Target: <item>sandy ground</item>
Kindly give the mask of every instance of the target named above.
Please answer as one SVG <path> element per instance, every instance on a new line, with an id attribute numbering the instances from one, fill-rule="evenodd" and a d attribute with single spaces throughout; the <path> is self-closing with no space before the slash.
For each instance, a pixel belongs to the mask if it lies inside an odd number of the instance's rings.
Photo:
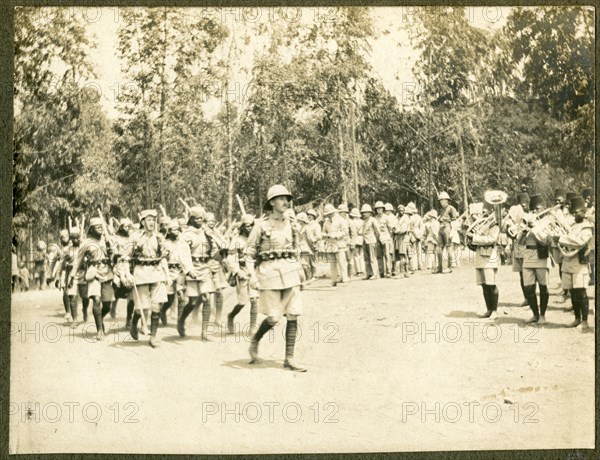
<path id="1" fill-rule="evenodd" d="M 296 359 L 310 370 L 303 374 L 283 370 L 284 322 L 260 343 L 261 365 L 248 365 L 248 338 L 241 334 L 225 337 L 215 332 L 210 343 L 199 341 L 200 325 L 188 325 L 189 338 L 179 339 L 173 322 L 159 329 L 160 349 L 149 348 L 146 335 L 135 343 L 123 329 L 125 306 L 122 302 L 110 333 L 103 342 L 95 343 L 94 321 L 71 332 L 64 321 L 59 291 L 29 292 L 12 296 L 11 350 L 10 453 L 58 452 L 227 453 L 403 451 L 432 450 L 594 448 L 594 335 L 562 327 L 573 320 L 557 292 L 558 268 L 551 270 L 551 294 L 546 326 L 526 327 L 523 321 L 531 315 L 528 309 L 516 306 L 522 301 L 517 275 L 506 265 L 499 271 L 500 315 L 496 322 L 475 318 L 485 309 L 480 288 L 474 284 L 474 268 L 467 262 L 450 274 L 433 275 L 423 271 L 403 280 L 353 281 L 349 286 L 333 288 L 322 278 L 303 291 L 305 313 L 301 318 L 301 334 L 296 349 Z M 240 323 L 249 321 L 248 306 L 238 316 Z M 232 307 L 235 298 L 227 296 L 226 311 Z"/>

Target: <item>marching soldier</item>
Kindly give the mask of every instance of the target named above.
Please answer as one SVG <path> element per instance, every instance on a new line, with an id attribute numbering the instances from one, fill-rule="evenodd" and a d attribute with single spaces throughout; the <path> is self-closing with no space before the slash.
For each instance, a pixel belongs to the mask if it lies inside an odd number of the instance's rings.
<path id="1" fill-rule="evenodd" d="M 385 203 L 384 209 L 384 213 L 388 222 L 388 226 L 391 238 L 391 242 L 389 246 L 389 259 L 391 262 L 391 275 L 393 276 L 396 274 L 395 269 L 396 269 L 395 258 L 394 232 L 396 228 L 398 223 L 398 219 L 394 214 L 394 208 L 392 204 L 388 202 L 389 203 Z"/>
<path id="2" fill-rule="evenodd" d="M 587 188 L 582 190 L 581 194 L 586 204 L 586 211 L 585 216 L 588 221 L 592 223 L 593 226 L 595 226 L 595 211 L 594 198 L 593 193 L 591 188 Z M 589 253 L 589 258 L 590 272 L 591 274 L 589 282 L 590 286 L 594 285 L 595 281 L 595 244 L 593 244 L 591 249 Z M 595 239 L 591 240 L 595 243 Z"/>
<path id="3" fill-rule="evenodd" d="M 377 260 L 378 260 L 380 277 L 391 278 L 393 260 L 391 256 L 393 252 L 393 245 L 391 233 L 391 229 L 388 218 L 384 213 L 385 209 L 385 205 L 381 201 L 377 201 L 374 207 L 376 214 L 374 217 L 379 229 Z"/>
<path id="4" fill-rule="evenodd" d="M 167 264 L 169 271 L 169 278 L 171 281 L 167 288 L 167 301 L 162 306 L 160 312 L 160 318 L 163 325 L 167 326 L 167 312 L 173 305 L 177 295 L 178 305 L 182 306 L 187 304 L 185 276 L 194 277 L 198 277 L 193 264 L 189 245 L 180 239 L 181 231 L 180 225 L 178 220 L 172 219 L 167 227 L 166 238 L 164 244 L 165 250 L 167 254 Z"/>
<path id="5" fill-rule="evenodd" d="M 320 224 L 317 219 L 318 217 L 316 210 L 310 209 L 307 213 L 309 224 L 306 230 L 306 236 L 312 252 L 311 259 L 311 276 L 310 281 L 315 279 L 317 271 L 317 266 L 318 250 L 322 235 Z"/>
<path id="6" fill-rule="evenodd" d="M 202 224 L 206 214 L 202 206 L 195 206 L 190 209 L 187 231 L 181 235 L 182 240 L 189 245 L 195 272 L 186 275 L 186 293 L 189 299 L 187 304 L 183 308 L 178 320 L 178 332 L 181 337 L 185 337 L 185 321 L 194 308 L 202 308 L 202 326 L 201 341 L 207 341 L 207 333 L 211 310 L 209 295 L 216 291 L 209 262 L 219 250 L 217 246 L 205 232 Z"/>
<path id="7" fill-rule="evenodd" d="M 78 286 L 74 283 L 69 283 L 69 276 L 72 270 L 74 261 L 80 248 L 80 230 L 76 227 L 72 227 L 69 233 L 70 243 L 67 250 L 62 255 L 57 267 L 57 271 L 61 286 L 63 290 L 63 302 L 66 296 L 66 302 L 69 308 L 69 315 L 71 323 L 71 327 L 75 328 L 77 324 L 77 300 Z"/>
<path id="8" fill-rule="evenodd" d="M 541 222 L 534 216 L 541 212 L 544 204 L 541 195 L 533 195 L 530 199 L 529 207 L 533 213 L 533 217 L 527 223 L 530 229 L 526 234 L 524 238 L 525 242 L 525 247 L 523 253 L 523 281 L 525 288 L 525 294 L 533 316 L 526 323 L 537 323 L 541 325 L 546 324 L 545 315 L 549 298 L 549 292 L 547 287 L 547 283 L 549 268 L 549 251 L 548 247 L 551 241 L 546 228 L 542 225 L 537 225 Z M 536 292 L 536 281 L 539 286 L 540 294 L 539 311 Z"/>
<path id="9" fill-rule="evenodd" d="M 38 291 L 44 289 L 46 282 L 47 253 L 46 248 L 46 243 L 40 240 L 37 245 L 37 249 L 34 254 L 33 258 L 34 264 L 33 271 L 33 275 L 34 283 L 37 283 L 38 287 Z"/>
<path id="10" fill-rule="evenodd" d="M 168 300 L 166 286 L 170 284 L 164 239 L 161 234 L 157 232 L 156 226 L 157 212 L 153 209 L 145 209 L 140 214 L 140 221 L 141 231 L 133 235 L 132 242 L 133 247 L 130 262 L 133 266 L 134 288 L 134 303 L 135 309 L 132 320 L 130 333 L 134 340 L 138 340 L 138 322 L 146 309 L 151 309 L 151 324 L 149 345 L 153 348 L 157 348 L 159 344 L 157 336 L 161 305 Z"/>
<path id="11" fill-rule="evenodd" d="M 216 251 L 209 261 L 209 265 L 211 270 L 211 274 L 215 288 L 214 294 L 215 304 L 215 322 L 220 326 L 224 300 L 223 295 L 223 289 L 228 286 L 223 267 L 221 263 L 222 259 L 222 252 L 226 252 L 228 246 L 224 237 L 216 227 L 216 220 L 215 215 L 211 212 L 207 212 L 205 219 L 205 232 L 216 247 Z"/>
<path id="12" fill-rule="evenodd" d="M 55 260 L 50 279 L 54 281 L 63 291 L 63 305 L 65 310 L 65 314 L 64 318 L 69 322 L 73 320 L 71 312 L 71 299 L 69 296 L 66 278 L 61 279 L 62 271 L 62 259 L 69 254 L 71 246 L 69 231 L 65 229 L 62 229 L 59 234 L 60 247 Z M 72 266 L 72 259 L 71 264 Z"/>
<path id="13" fill-rule="evenodd" d="M 500 230 L 499 224 L 495 221 L 487 229 L 483 229 L 478 233 L 472 235 L 471 244 L 475 246 L 475 254 L 476 284 L 482 286 L 483 294 L 486 306 L 486 312 L 478 317 L 497 319 L 497 312 L 499 293 L 496 283 L 496 279 L 500 258 L 497 246 Z M 488 203 L 484 200 L 483 214 L 482 217 L 486 218 L 490 213 L 494 211 L 493 206 Z"/>
<path id="14" fill-rule="evenodd" d="M 513 238 L 512 257 L 512 272 L 519 272 L 521 290 L 525 299 L 520 306 L 524 307 L 529 305 L 524 283 L 523 278 L 523 261 L 525 238 L 528 230 L 522 224 L 530 219 L 529 210 L 530 197 L 527 193 L 523 192 L 517 194 L 517 204 L 513 207 L 517 210 L 513 213 L 514 209 L 509 210 L 509 215 L 520 215 L 519 222 L 514 222 L 507 228 L 508 234 Z"/>
<path id="15" fill-rule="evenodd" d="M 248 239 L 246 265 L 250 273 L 250 285 L 259 290 L 259 308 L 267 317 L 261 324 L 253 338 L 249 349 L 252 363 L 258 361 L 258 346 L 261 339 L 285 315 L 287 319 L 286 330 L 286 355 L 283 368 L 303 373 L 307 369 L 295 363 L 293 358 L 297 332 L 297 318 L 302 312 L 300 286 L 303 280 L 303 272 L 298 260 L 297 235 L 290 221 L 284 217 L 284 213 L 290 206 L 292 196 L 283 185 L 274 185 L 268 190 L 265 210 L 272 212 L 266 219 L 257 221 Z M 255 259 L 257 263 L 256 271 L 254 267 Z"/>
<path id="16" fill-rule="evenodd" d="M 125 299 L 127 303 L 126 322 L 126 328 L 130 329 L 134 308 L 134 300 L 132 286 L 133 288 L 134 279 L 129 269 L 128 261 L 132 254 L 133 245 L 132 238 L 130 234 L 133 224 L 129 218 L 124 218 L 119 221 L 118 229 L 113 237 L 115 252 L 114 256 L 115 260 L 113 271 L 113 288 L 115 296 L 115 300 L 111 307 L 111 315 L 114 319 L 116 315 L 117 302 L 121 299 Z"/>
<path id="17" fill-rule="evenodd" d="M 112 284 L 113 274 L 111 260 L 114 249 L 108 236 L 104 234 L 104 224 L 102 218 L 94 217 L 90 219 L 86 238 L 79 249 L 70 274 L 68 286 L 72 285 L 83 262 L 87 257 L 87 266 L 84 278 L 87 283 L 87 295 L 93 302 L 92 311 L 97 331 L 96 341 L 102 340 L 105 330 L 103 318 L 109 313 L 114 296 Z M 86 319 L 86 309 L 84 304 L 84 322 Z"/>
<path id="18" fill-rule="evenodd" d="M 342 217 L 337 214 L 337 211 L 332 204 L 327 204 L 324 208 L 324 221 L 322 233 L 322 237 L 325 244 L 324 248 L 330 259 L 330 274 L 333 286 L 340 285 L 347 285 L 348 279 L 346 253 L 346 240 L 347 236 L 346 229 L 346 224 Z"/>
<path id="19" fill-rule="evenodd" d="M 408 232 L 410 236 L 409 242 L 408 261 L 411 275 L 418 269 L 421 251 L 420 242 L 423 236 L 422 218 L 418 214 L 418 210 L 413 202 L 409 202 L 405 209 L 405 213 L 409 216 L 409 221 Z"/>
<path id="20" fill-rule="evenodd" d="M 379 239 L 379 226 L 372 216 L 372 207 L 368 204 L 364 204 L 361 209 L 362 226 L 360 228 L 359 235 L 362 236 L 363 242 L 363 253 L 365 264 L 366 275 L 365 280 L 372 280 L 379 279 L 380 275 L 377 257 L 377 246 Z"/>
<path id="21" fill-rule="evenodd" d="M 459 216 L 458 212 L 453 206 L 449 204 L 450 198 L 447 192 L 442 192 L 438 195 L 438 199 L 441 209 L 438 218 L 440 225 L 438 252 L 438 269 L 436 273 L 451 273 L 453 268 L 455 267 L 455 255 L 451 236 L 452 224 Z M 443 271 L 443 252 L 445 248 L 447 252 L 448 262 L 448 271 Z"/>
<path id="22" fill-rule="evenodd" d="M 553 237 L 563 254 L 562 279 L 562 288 L 570 290 L 575 319 L 568 327 L 576 327 L 582 323 L 582 332 L 589 332 L 590 328 L 587 322 L 589 310 L 589 301 L 586 290 L 589 279 L 588 260 L 589 253 L 593 245 L 593 225 L 585 217 L 586 205 L 582 197 L 575 197 L 571 202 L 571 210 L 575 222 L 567 235 Z"/>
<path id="23" fill-rule="evenodd" d="M 300 225 L 298 232 L 299 237 L 300 257 L 302 267 L 303 267 L 306 279 L 309 280 L 312 278 L 311 273 L 310 258 L 311 260 L 312 251 L 306 234 L 308 226 L 309 221 L 306 213 L 300 212 L 296 217 L 297 221 Z"/>
<path id="24" fill-rule="evenodd" d="M 363 255 L 363 237 L 360 231 L 362 224 L 361 216 L 358 208 L 353 208 L 350 214 L 351 238 L 350 245 L 352 249 L 352 254 L 354 271 L 351 275 L 360 276 L 364 276 L 365 266 L 365 261 Z"/>
<path id="25" fill-rule="evenodd" d="M 245 253 L 248 242 L 248 238 L 254 226 L 254 216 L 246 214 L 242 216 L 241 223 L 238 234 L 233 237 L 229 245 L 228 251 L 227 264 L 230 274 L 235 280 L 237 302 L 232 311 L 228 314 L 227 321 L 228 333 L 234 333 L 235 327 L 234 321 L 237 314 L 250 302 L 250 335 L 256 333 L 256 325 L 258 310 L 258 292 L 254 289 L 250 287 L 250 279 L 251 273 L 246 264 L 246 257 Z M 305 213 L 299 213 L 296 219 L 306 227 L 308 220 Z M 305 240 L 305 250 L 310 251 L 308 244 Z M 306 262 L 309 263 L 308 257 Z"/>

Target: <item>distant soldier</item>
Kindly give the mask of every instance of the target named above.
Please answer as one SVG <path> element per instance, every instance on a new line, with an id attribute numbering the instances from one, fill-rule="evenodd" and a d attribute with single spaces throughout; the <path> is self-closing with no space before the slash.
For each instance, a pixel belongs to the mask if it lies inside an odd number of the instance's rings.
<path id="1" fill-rule="evenodd" d="M 13 244 L 11 247 L 11 293 L 17 292 L 19 281 L 19 266 L 16 246 Z"/>
<path id="2" fill-rule="evenodd" d="M 63 291 L 63 303 L 65 299 L 69 309 L 67 320 L 71 322 L 72 328 L 76 327 L 78 315 L 77 308 L 78 296 L 78 287 L 75 282 L 69 283 L 69 276 L 73 268 L 73 264 L 80 248 L 80 232 L 78 227 L 72 227 L 69 233 L 70 243 L 68 246 L 64 245 L 63 248 L 64 252 L 62 253 L 56 269 L 57 277 L 60 286 Z"/>
<path id="3" fill-rule="evenodd" d="M 215 215 L 211 212 L 207 212 L 205 220 L 205 232 L 209 238 L 216 247 L 215 253 L 209 262 L 212 277 L 215 288 L 214 294 L 215 306 L 215 321 L 217 325 L 221 324 L 222 311 L 224 302 L 223 291 L 228 285 L 222 264 L 223 257 L 227 256 L 228 243 L 225 238 L 216 226 L 216 220 Z"/>
<path id="4" fill-rule="evenodd" d="M 246 254 L 246 250 L 248 242 L 248 238 L 254 226 L 254 216 L 246 214 L 242 216 L 241 223 L 238 234 L 233 237 L 229 245 L 228 252 L 227 263 L 230 274 L 235 280 L 237 302 L 232 311 L 228 314 L 227 321 L 228 332 L 233 334 L 235 327 L 235 316 L 250 302 L 250 334 L 256 333 L 256 326 L 258 310 L 258 292 L 250 286 L 251 271 L 247 268 Z M 309 222 L 305 213 L 299 213 L 297 219 L 305 225 Z M 310 251 L 307 241 L 305 243 L 306 249 Z"/>
<path id="5" fill-rule="evenodd" d="M 423 221 L 425 229 L 425 234 L 424 238 L 427 261 L 427 270 L 436 270 L 436 260 L 438 240 L 439 230 L 439 225 L 437 211 L 433 209 L 424 215 Z"/>
<path id="6" fill-rule="evenodd" d="M 71 300 L 69 296 L 67 285 L 67 280 L 62 270 L 62 259 L 69 254 L 71 247 L 71 243 L 69 231 L 65 229 L 62 229 L 59 234 L 59 239 L 60 247 L 54 256 L 53 267 L 51 273 L 50 280 L 63 291 L 63 304 L 65 312 L 64 318 L 69 322 L 73 320 L 71 312 Z M 72 265 L 72 259 L 69 265 Z"/>
<path id="7" fill-rule="evenodd" d="M 343 220 L 345 224 L 345 230 L 346 236 L 345 240 L 346 246 L 346 254 L 347 268 L 348 280 L 350 281 L 352 276 L 355 271 L 354 266 L 354 262 L 352 254 L 352 250 L 351 241 L 356 237 L 352 234 L 356 231 L 350 224 L 349 209 L 346 204 L 343 203 L 338 206 L 338 214 Z"/>
<path id="8" fill-rule="evenodd" d="M 348 281 L 346 253 L 347 224 L 338 214 L 333 205 L 327 204 L 324 208 L 324 220 L 322 234 L 325 252 L 329 256 L 331 281 L 333 286 L 340 285 L 345 285 Z"/>
<path id="9" fill-rule="evenodd" d="M 33 270 L 33 276 L 34 282 L 37 286 L 38 290 L 44 289 L 46 282 L 47 254 L 46 247 L 46 243 L 43 241 L 38 241 L 37 249 L 34 253 L 33 258 L 34 265 Z"/>
<path id="10" fill-rule="evenodd" d="M 420 268 L 421 260 L 421 241 L 424 234 L 424 230 L 421 216 L 418 213 L 416 206 L 413 202 L 409 202 L 404 211 L 409 215 L 409 233 L 411 236 L 411 251 L 408 255 L 409 261 L 409 267 L 412 273 L 413 272 Z"/>
<path id="11" fill-rule="evenodd" d="M 350 213 L 351 239 L 350 245 L 352 249 L 352 254 L 354 271 L 351 275 L 360 276 L 364 276 L 365 268 L 365 261 L 363 255 L 363 237 L 360 231 L 363 223 L 358 208 L 353 208 Z"/>
<path id="12" fill-rule="evenodd" d="M 161 215 L 161 216 L 158 221 L 159 227 L 159 233 L 164 237 L 166 237 L 168 227 L 171 221 L 170 217 L 166 215 Z"/>
<path id="13" fill-rule="evenodd" d="M 216 291 L 209 263 L 220 249 L 204 231 L 203 222 L 206 214 L 204 209 L 200 206 L 195 206 L 190 209 L 187 230 L 179 237 L 189 246 L 194 267 L 194 272 L 186 275 L 186 293 L 189 300 L 183 308 L 178 320 L 178 332 L 181 337 L 185 337 L 185 321 L 194 308 L 202 308 L 202 326 L 201 341 L 208 341 L 207 334 L 211 310 L 209 295 Z"/>
<path id="14" fill-rule="evenodd" d="M 377 258 L 379 269 L 379 273 L 381 277 L 391 278 L 391 276 L 393 261 L 391 255 L 393 252 L 393 245 L 391 233 L 392 230 L 387 216 L 384 214 L 385 206 L 382 201 L 377 201 L 374 207 L 376 214 L 374 217 L 379 229 Z"/>
<path id="15" fill-rule="evenodd" d="M 365 263 L 366 279 L 371 280 L 380 279 L 380 273 L 377 258 L 377 246 L 379 239 L 379 225 L 372 216 L 372 207 L 368 204 L 364 204 L 361 209 L 362 224 L 359 231 L 359 235 L 362 237 L 363 243 L 363 254 Z"/>
<path id="16" fill-rule="evenodd" d="M 575 327 L 582 323 L 582 332 L 589 332 L 590 328 L 587 321 L 589 310 L 589 301 L 586 290 L 589 280 L 588 259 L 590 251 L 593 245 L 593 224 L 585 218 L 586 210 L 585 201 L 580 197 L 574 197 L 571 202 L 571 210 L 575 222 L 567 235 L 553 237 L 563 254 L 562 279 L 562 288 L 570 290 L 572 303 L 575 316 L 575 320 L 567 326 Z"/>
<path id="17" fill-rule="evenodd" d="M 109 313 L 114 296 L 112 284 L 113 273 L 111 263 L 113 248 L 108 235 L 104 235 L 102 218 L 94 217 L 90 219 L 86 238 L 80 246 L 69 277 L 69 286 L 73 283 L 85 259 L 87 259 L 87 266 L 84 278 L 87 283 L 87 294 L 93 303 L 93 314 L 97 331 L 96 340 L 101 341 L 105 332 L 105 328 L 103 320 L 104 316 Z M 84 321 L 87 312 L 84 308 Z"/>
<path id="18" fill-rule="evenodd" d="M 389 260 L 391 267 L 390 275 L 395 275 L 396 264 L 395 263 L 395 254 L 394 233 L 398 223 L 398 220 L 394 213 L 394 208 L 392 204 L 388 202 L 389 203 L 385 203 L 384 209 L 384 213 L 386 217 L 391 240 L 388 246 L 389 254 Z"/>
<path id="19" fill-rule="evenodd" d="M 317 219 L 318 215 L 314 209 L 310 209 L 307 213 L 309 224 L 306 230 L 306 236 L 312 252 L 310 261 L 311 265 L 311 276 L 310 280 L 312 280 L 316 277 L 317 271 L 317 263 L 320 243 L 322 238 L 322 234 L 321 227 Z"/>
<path id="20" fill-rule="evenodd" d="M 410 214 L 406 214 L 406 208 L 402 205 L 398 205 L 398 211 L 397 222 L 395 230 L 395 252 L 397 257 L 396 268 L 397 277 L 402 277 L 407 278 L 409 275 L 409 253 L 414 250 L 411 248 L 410 221 Z"/>
<path id="21" fill-rule="evenodd" d="M 459 215 L 457 210 L 453 206 L 449 204 L 450 198 L 447 192 L 441 192 L 438 196 L 438 200 L 441 208 L 438 219 L 440 223 L 439 243 L 438 248 L 438 268 L 437 273 L 449 273 L 451 272 L 455 265 L 455 257 L 451 234 L 452 222 L 458 219 Z M 443 252 L 445 248 L 447 252 L 448 262 L 448 268 L 447 272 L 443 271 Z"/>
<path id="22" fill-rule="evenodd" d="M 259 310 L 267 316 L 252 339 L 249 351 L 253 363 L 258 360 L 258 346 L 262 337 L 280 321 L 281 317 L 285 315 L 287 319 L 285 335 L 286 339 L 286 348 L 284 368 L 298 372 L 306 372 L 306 368 L 296 364 L 293 358 L 298 326 L 297 319 L 302 312 L 302 307 L 300 286 L 303 280 L 303 271 L 298 260 L 297 235 L 289 219 L 285 218 L 284 214 L 291 204 L 292 196 L 283 185 L 274 185 L 268 189 L 265 211 L 272 211 L 266 219 L 257 221 L 248 239 L 246 267 L 250 270 L 250 286 L 259 289 Z M 256 271 L 254 267 L 255 259 L 257 264 Z"/>
<path id="23" fill-rule="evenodd" d="M 162 306 L 160 312 L 160 318 L 163 325 L 167 326 L 167 312 L 173 305 L 177 297 L 178 304 L 182 308 L 188 301 L 186 294 L 186 284 L 185 280 L 186 276 L 193 277 L 198 277 L 193 264 L 189 245 L 180 238 L 181 230 L 178 220 L 172 219 L 167 227 L 166 239 L 164 245 L 167 256 L 167 262 L 170 282 L 167 288 L 167 301 Z"/>
<path id="24" fill-rule="evenodd" d="M 300 253 L 300 259 L 305 275 L 306 279 L 309 280 L 312 278 L 312 273 L 310 264 L 310 260 L 312 255 L 312 251 L 306 234 L 308 227 L 309 221 L 306 213 L 300 212 L 296 217 L 297 221 L 300 225 L 298 232 Z"/>
<path id="25" fill-rule="evenodd" d="M 124 218 L 120 220 L 116 233 L 113 237 L 114 247 L 115 251 L 114 255 L 113 282 L 113 288 L 115 295 L 115 300 L 111 307 L 111 317 L 116 317 L 116 312 L 117 304 L 120 299 L 125 299 L 127 303 L 126 320 L 126 328 L 130 329 L 134 308 L 134 299 L 133 290 L 134 278 L 130 271 L 129 259 L 132 257 L 133 243 L 131 232 L 133 224 L 129 218 Z"/>
<path id="26" fill-rule="evenodd" d="M 549 293 L 547 284 L 550 260 L 548 247 L 551 241 L 547 228 L 539 221 L 534 217 L 544 209 L 544 204 L 541 195 L 531 195 L 529 206 L 533 214 L 527 223 L 530 229 L 525 236 L 525 248 L 523 252 L 523 281 L 525 288 L 525 292 L 528 303 L 533 314 L 532 318 L 526 321 L 528 323 L 537 323 L 541 325 L 546 324 L 545 315 L 549 298 Z M 540 293 L 539 311 L 536 292 L 536 283 L 538 284 Z"/>
<path id="27" fill-rule="evenodd" d="M 134 234 L 132 238 L 132 250 L 130 262 L 133 266 L 134 290 L 134 303 L 135 309 L 132 319 L 130 332 L 133 339 L 138 341 L 138 322 L 146 309 L 151 310 L 151 323 L 149 344 L 153 348 L 157 348 L 159 344 L 157 336 L 161 307 L 163 303 L 168 301 L 167 290 L 170 280 L 166 258 L 167 254 L 163 237 L 156 229 L 157 212 L 153 209 L 147 209 L 140 212 L 140 221 L 141 231 Z"/>

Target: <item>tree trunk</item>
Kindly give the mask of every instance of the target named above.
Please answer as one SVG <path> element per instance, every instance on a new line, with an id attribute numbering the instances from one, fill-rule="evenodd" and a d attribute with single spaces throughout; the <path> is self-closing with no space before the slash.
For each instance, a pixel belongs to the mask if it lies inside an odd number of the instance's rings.
<path id="1" fill-rule="evenodd" d="M 356 143 L 355 119 L 354 112 L 355 109 L 353 100 L 351 107 L 351 142 L 353 162 L 353 175 L 354 183 L 355 207 L 360 208 L 359 183 L 358 174 L 358 163 Z"/>
<path id="2" fill-rule="evenodd" d="M 227 202 L 227 218 L 228 226 L 232 221 L 233 204 L 234 174 L 234 166 L 233 151 L 231 131 L 230 108 L 229 101 L 226 101 L 226 123 L 227 143 L 228 165 L 228 179 Z"/>
<path id="3" fill-rule="evenodd" d="M 465 209 L 469 208 L 468 207 L 468 198 L 467 193 L 466 174 L 464 152 L 462 137 L 462 127 L 459 122 L 457 126 L 457 137 L 459 150 L 461 161 L 461 177 L 462 181 L 463 201 Z"/>
<path id="4" fill-rule="evenodd" d="M 160 109 L 159 118 L 160 122 L 159 127 L 159 192 L 160 205 L 166 206 L 164 191 L 164 168 L 163 153 L 164 145 L 163 140 L 165 108 L 166 102 L 166 93 L 165 89 L 166 83 L 166 78 L 165 74 L 167 51 L 167 9 L 165 6 L 163 16 L 163 53 L 161 67 L 161 73 L 160 77 L 161 81 L 160 98 Z"/>

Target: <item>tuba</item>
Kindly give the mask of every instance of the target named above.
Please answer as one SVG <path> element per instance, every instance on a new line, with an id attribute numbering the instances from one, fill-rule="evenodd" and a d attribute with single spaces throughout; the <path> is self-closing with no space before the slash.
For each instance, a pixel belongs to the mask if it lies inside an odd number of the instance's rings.
<path id="1" fill-rule="evenodd" d="M 477 219 L 468 227 L 466 233 L 468 245 L 471 250 L 475 249 L 471 242 L 474 235 L 483 235 L 492 227 L 497 224 L 501 226 L 502 218 L 502 204 L 506 202 L 508 196 L 505 192 L 497 190 L 486 191 L 484 195 L 484 201 L 493 206 L 494 212 L 489 214 L 488 216 Z"/>

